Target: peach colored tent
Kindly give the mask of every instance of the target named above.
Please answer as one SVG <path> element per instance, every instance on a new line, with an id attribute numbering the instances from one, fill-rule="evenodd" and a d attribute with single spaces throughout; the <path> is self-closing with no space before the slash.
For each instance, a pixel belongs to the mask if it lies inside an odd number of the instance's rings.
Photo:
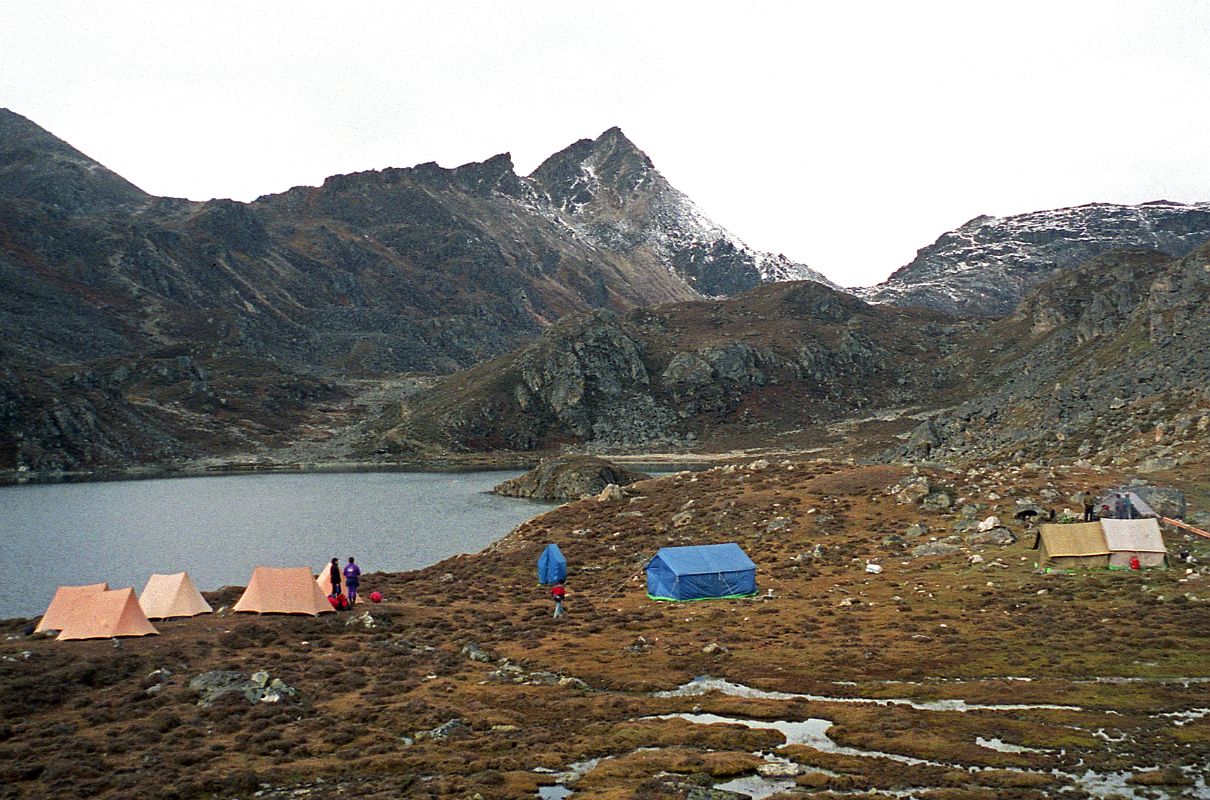
<path id="1" fill-rule="evenodd" d="M 332 585 L 330 575 L 330 564 L 326 564 L 319 569 L 316 582 L 325 596 L 326 597 L 331 595 Z M 358 597 L 355 602 L 360 603 L 363 601 Z"/>
<path id="2" fill-rule="evenodd" d="M 50 630 L 61 630 L 65 621 L 71 618 L 74 609 L 85 603 L 85 597 L 90 594 L 109 590 L 108 584 L 103 582 L 95 584 L 58 587 L 52 600 L 35 629 L 35 633 Z"/>
<path id="3" fill-rule="evenodd" d="M 159 634 L 141 610 L 132 587 L 91 593 L 85 596 L 85 600 L 74 608 L 70 619 L 65 621 L 56 640 L 69 640 L 154 635 Z"/>
<path id="4" fill-rule="evenodd" d="M 245 591 L 234 606 L 234 610 L 260 613 L 317 614 L 334 611 L 309 568 L 305 567 L 287 568 L 258 567 L 256 567 Z"/>
<path id="5" fill-rule="evenodd" d="M 186 572 L 172 574 L 152 574 L 139 599 L 139 604 L 149 619 L 165 619 L 175 617 L 188 617 L 209 613 L 213 610 L 200 594 Z"/>

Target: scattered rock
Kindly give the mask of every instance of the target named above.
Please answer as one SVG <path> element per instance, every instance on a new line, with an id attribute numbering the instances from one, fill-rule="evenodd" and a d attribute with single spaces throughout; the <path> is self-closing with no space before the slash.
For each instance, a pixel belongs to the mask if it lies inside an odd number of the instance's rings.
<path id="1" fill-rule="evenodd" d="M 599 502 L 610 502 L 619 501 L 624 498 L 624 493 L 618 484 L 610 483 L 603 488 L 594 498 Z"/>
<path id="2" fill-rule="evenodd" d="M 379 627 L 382 622 L 382 620 L 376 618 L 367 611 L 359 615 L 351 617 L 344 622 L 346 627 L 360 626 L 366 629 L 375 629 Z"/>
<path id="3" fill-rule="evenodd" d="M 995 527 L 990 529 L 977 531 L 969 536 L 967 542 L 972 545 L 981 545 L 990 544 L 1003 546 L 1012 544 L 1017 541 L 1017 537 L 1008 529 L 1004 527 Z"/>
<path id="4" fill-rule="evenodd" d="M 998 517 L 993 515 L 986 518 L 978 524 L 977 529 L 980 532 L 985 532 L 1002 525 L 1001 521 Z"/>
<path id="5" fill-rule="evenodd" d="M 729 653 L 729 651 L 725 646 L 712 642 L 702 648 L 702 653 L 708 655 L 725 655 Z"/>
<path id="6" fill-rule="evenodd" d="M 926 535 L 930 532 L 928 526 L 920 523 L 915 523 L 906 528 L 903 535 L 908 538 L 918 538 Z"/>
<path id="7" fill-rule="evenodd" d="M 956 545 L 943 542 L 931 542 L 914 547 L 911 552 L 912 558 L 924 557 L 938 555 L 949 555 L 960 551 L 960 547 Z"/>
<path id="8" fill-rule="evenodd" d="M 920 475 L 907 478 L 892 488 L 890 492 L 899 504 L 914 504 L 930 494 L 931 489 L 927 477 Z"/>
<path id="9" fill-rule="evenodd" d="M 266 671 L 259 671 L 248 676 L 241 672 L 218 670 L 200 674 L 189 681 L 189 688 L 200 695 L 198 705 L 209 706 L 223 696 L 231 694 L 240 694 L 253 704 L 260 702 L 271 703 L 297 696 L 297 690 L 278 679 L 273 679 Z"/>
<path id="10" fill-rule="evenodd" d="M 671 517 L 674 527 L 683 527 L 689 524 L 694 519 L 694 513 L 691 511 L 681 511 Z"/>
<path id="11" fill-rule="evenodd" d="M 766 533 L 771 533 L 788 527 L 792 524 L 792 520 L 789 517 L 779 516 L 768 521 L 765 527 Z"/>
<path id="12" fill-rule="evenodd" d="M 949 494 L 943 491 L 933 491 L 924 497 L 921 504 L 924 508 L 931 510 L 941 510 L 950 508 L 952 505 L 952 500 Z"/>
<path id="13" fill-rule="evenodd" d="M 470 727 L 459 718 L 454 718 L 427 732 L 427 737 L 439 741 L 446 740 L 452 738 L 458 738 L 470 735 L 471 731 Z"/>
<path id="14" fill-rule="evenodd" d="M 494 657 L 484 650 L 475 642 L 467 642 L 461 650 L 461 654 L 472 660 L 485 663 L 490 663 L 495 661 Z"/>

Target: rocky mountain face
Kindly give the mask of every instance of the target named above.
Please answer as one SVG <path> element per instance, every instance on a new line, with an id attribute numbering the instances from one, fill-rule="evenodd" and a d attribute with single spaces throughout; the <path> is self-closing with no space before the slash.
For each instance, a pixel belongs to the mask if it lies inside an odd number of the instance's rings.
<path id="1" fill-rule="evenodd" d="M 947 376 L 927 366 L 938 361 L 966 328 L 930 311 L 874 307 L 817 283 L 799 282 L 764 286 L 729 300 L 675 304 L 618 315 L 604 310 L 567 318 L 517 352 L 448 377 L 419 399 L 383 436 L 388 448 L 403 452 L 434 440 L 452 449 L 543 449 L 571 443 L 626 447 L 679 445 L 756 432 L 769 436 L 871 409 L 906 405 L 939 389 Z"/>
<path id="2" fill-rule="evenodd" d="M 705 296 L 724 296 L 752 288 L 763 283 L 792 280 L 811 280 L 838 288 L 822 274 L 782 256 L 755 251 L 712 221 L 685 195 L 669 184 L 641 151 L 637 150 L 618 128 L 611 128 L 595 140 L 582 140 L 549 158 L 534 171 L 527 183 L 550 205 L 559 221 L 595 247 L 624 252 L 668 266 Z"/>
<path id="3" fill-rule="evenodd" d="M 1181 257 L 1210 239 L 1210 203 L 1184 204 L 1159 201 L 1132 206 L 1099 203 L 1000 218 L 981 216 L 944 235 L 918 252 L 917 257 L 881 284 L 854 292 L 871 302 L 921 306 L 952 313 L 999 317 L 1010 314 L 1030 289 L 1060 270 L 1070 269 L 1111 250 L 1135 248 L 1152 249 Z"/>
<path id="4" fill-rule="evenodd" d="M 0 109 L 0 331 L 4 332 L 9 416 L 18 444 L 0 457 L 0 468 L 56 469 L 163 458 L 168 453 L 213 451 L 245 437 L 259 438 L 264 422 L 280 416 L 249 377 L 260 374 L 269 392 L 308 398 L 337 392 L 323 381 L 415 371 L 448 372 L 516 348 L 565 315 L 599 308 L 622 314 L 635 306 L 698 298 L 799 274 L 798 267 L 752 251 L 703 217 L 617 129 L 570 146 L 529 177 L 517 176 L 508 154 L 448 170 L 433 164 L 331 177 L 321 187 L 300 187 L 248 203 L 220 200 L 201 202 L 152 197 L 17 114 Z M 105 433 L 125 441 L 163 441 L 165 448 L 94 449 L 93 438 L 46 423 L 69 406 L 88 411 L 101 429 L 119 417 L 134 427 Z M 147 394 L 136 393 L 126 372 L 177 375 L 179 358 L 213 379 L 152 380 Z M 180 431 L 195 428 L 222 430 L 203 444 L 185 446 Z M 240 365 L 225 394 L 213 389 L 231 362 Z M 229 408 L 250 410 L 232 430 Z M 45 393 L 26 389 L 46 380 Z"/>
<path id="5" fill-rule="evenodd" d="M 1076 270 L 1060 273 L 1031 292 L 1012 316 L 986 327 L 946 364 L 946 368 L 980 375 L 968 400 L 920 425 L 906 448 L 894 454 L 950 459 L 994 456 L 1013 461 L 1087 460 L 1092 464 L 1140 464 L 1149 471 L 1203 462 L 1210 431 L 1210 344 L 1204 334 L 1210 319 L 1210 243 L 1177 260 L 1152 250 L 1117 251 L 1094 258 Z"/>

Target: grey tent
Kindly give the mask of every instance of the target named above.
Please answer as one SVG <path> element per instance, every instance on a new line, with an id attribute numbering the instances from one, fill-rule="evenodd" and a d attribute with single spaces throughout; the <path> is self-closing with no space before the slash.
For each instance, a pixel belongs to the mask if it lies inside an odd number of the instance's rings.
<path id="1" fill-rule="evenodd" d="M 1157 520 L 1153 518 L 1147 519 L 1102 519 L 1100 523 L 1103 528 L 1109 552 L 1109 565 L 1116 567 L 1128 567 L 1132 558 L 1137 557 L 1142 567 L 1162 567 L 1166 565 L 1167 552 Z"/>

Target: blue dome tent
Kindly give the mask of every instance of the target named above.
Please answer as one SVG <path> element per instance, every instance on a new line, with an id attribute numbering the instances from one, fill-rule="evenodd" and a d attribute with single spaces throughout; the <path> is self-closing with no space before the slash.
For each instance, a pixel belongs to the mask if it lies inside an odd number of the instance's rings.
<path id="1" fill-rule="evenodd" d="M 556 544 L 550 542 L 544 550 L 538 560 L 538 579 L 540 584 L 547 585 L 552 584 L 566 580 L 567 572 L 567 561 Z"/>
<path id="2" fill-rule="evenodd" d="M 661 548 L 648 564 L 646 569 L 648 598 L 659 600 L 686 601 L 692 600 L 746 597 L 754 595 L 757 591 L 755 579 L 756 565 L 736 543 Z"/>

